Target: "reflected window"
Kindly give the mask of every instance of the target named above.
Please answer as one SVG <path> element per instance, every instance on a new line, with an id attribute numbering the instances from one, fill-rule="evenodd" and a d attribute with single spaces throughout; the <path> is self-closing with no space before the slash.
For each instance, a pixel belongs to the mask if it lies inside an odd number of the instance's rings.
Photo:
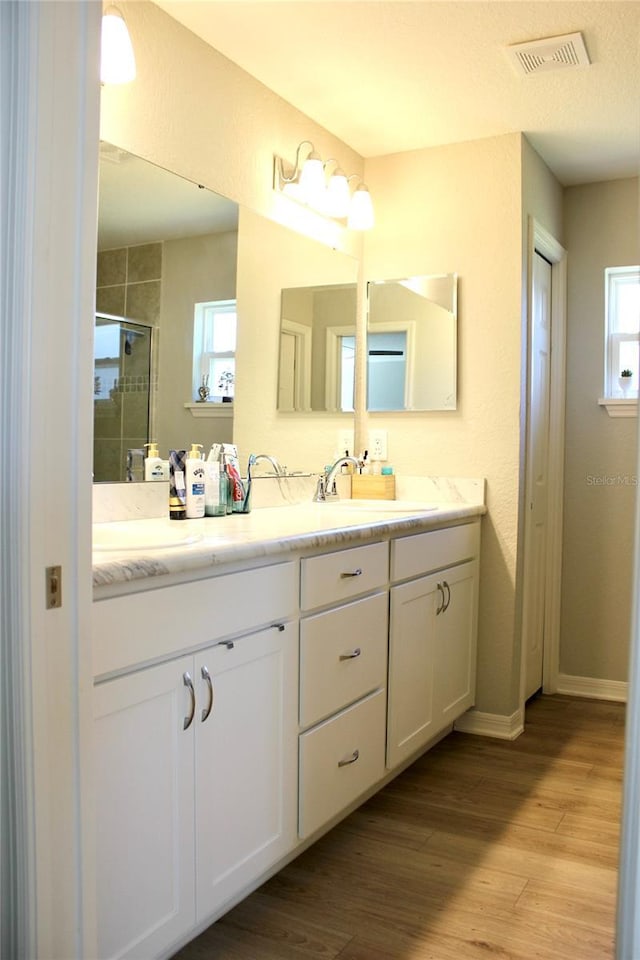
<path id="1" fill-rule="evenodd" d="M 200 388 L 204 386 L 208 391 L 208 400 L 231 402 L 234 396 L 235 378 L 237 319 L 236 300 L 195 303 L 194 318 L 194 362 L 193 366 L 194 398 L 198 400 Z"/>

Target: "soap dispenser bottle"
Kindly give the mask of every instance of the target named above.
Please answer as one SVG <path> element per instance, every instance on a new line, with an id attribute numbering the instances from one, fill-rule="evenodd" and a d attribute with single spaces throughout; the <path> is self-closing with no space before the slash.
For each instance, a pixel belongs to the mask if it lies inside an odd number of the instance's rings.
<path id="1" fill-rule="evenodd" d="M 186 519 L 196 519 L 204 517 L 205 513 L 205 468 L 200 452 L 202 445 L 193 443 L 187 457 L 185 467 L 186 495 Z"/>
<path id="2" fill-rule="evenodd" d="M 144 462 L 144 475 L 145 481 L 154 481 L 168 479 L 168 465 L 166 470 L 164 462 L 160 456 L 157 443 L 150 442 L 144 445 L 147 449 L 147 455 Z"/>

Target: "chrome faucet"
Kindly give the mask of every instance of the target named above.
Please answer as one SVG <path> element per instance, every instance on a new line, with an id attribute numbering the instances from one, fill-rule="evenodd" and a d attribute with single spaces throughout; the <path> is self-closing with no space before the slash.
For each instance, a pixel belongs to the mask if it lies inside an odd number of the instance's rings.
<path id="1" fill-rule="evenodd" d="M 255 455 L 251 454 L 250 461 L 252 465 L 256 463 L 260 460 L 266 460 L 272 467 L 276 476 L 278 477 L 282 477 L 286 476 L 286 467 L 283 467 L 276 458 L 266 454 L 261 454 Z"/>
<path id="2" fill-rule="evenodd" d="M 338 470 L 343 464 L 352 463 L 355 467 L 357 471 L 361 466 L 360 461 L 351 456 L 346 455 L 337 459 L 335 462 L 324 475 L 319 476 L 316 492 L 313 498 L 313 502 L 324 502 L 330 499 L 338 499 L 338 494 L 336 489 L 335 480 Z"/>

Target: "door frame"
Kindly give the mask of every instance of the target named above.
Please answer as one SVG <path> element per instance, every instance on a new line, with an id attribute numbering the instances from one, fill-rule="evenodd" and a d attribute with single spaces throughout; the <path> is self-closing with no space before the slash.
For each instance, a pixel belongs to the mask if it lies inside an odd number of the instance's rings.
<path id="1" fill-rule="evenodd" d="M 557 693 L 559 668 L 561 581 L 564 479 L 564 434 L 566 379 L 566 321 L 567 251 L 534 217 L 529 217 L 527 251 L 527 292 L 526 297 L 527 335 L 525 377 L 526 383 L 525 484 L 527 484 L 529 457 L 529 373 L 533 311 L 533 259 L 537 250 L 551 263 L 552 277 L 551 302 L 551 345 L 549 413 L 548 514 L 555 519 L 548 532 L 546 545 L 543 674 L 543 693 Z M 523 718 L 526 669 L 525 632 L 521 624 L 520 702 Z M 527 545 L 525 541 L 523 552 L 522 592 L 520 606 L 522 614 L 524 597 L 531 574 L 528 568 Z"/>
<path id="2" fill-rule="evenodd" d="M 0 200 L 4 214 L 0 230 L 3 276 L 0 324 L 1 425 L 6 463 L 17 467 L 16 482 L 5 487 L 6 507 L 0 516 L 0 605 L 4 613 L 0 631 L 0 772 L 3 782 L 0 824 L 3 890 L 0 899 L 0 954 L 54 960 L 95 955 L 95 913 L 91 757 L 91 530 L 92 392 L 91 350 L 95 293 L 99 120 L 99 57 L 101 4 L 40 3 L 0 3 L 0 41 L 3 57 L 0 114 L 7 149 L 0 170 Z M 60 608 L 45 607 L 46 567 L 62 567 Z"/>

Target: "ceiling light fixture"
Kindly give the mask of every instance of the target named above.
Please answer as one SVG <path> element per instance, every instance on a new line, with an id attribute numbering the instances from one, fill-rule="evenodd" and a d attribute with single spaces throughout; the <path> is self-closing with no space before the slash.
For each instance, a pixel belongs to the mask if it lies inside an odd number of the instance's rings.
<path id="1" fill-rule="evenodd" d="M 335 158 L 323 162 L 310 141 L 303 141 L 297 147 L 295 163 L 291 169 L 282 158 L 275 156 L 274 173 L 274 189 L 294 200 L 307 206 L 326 217 L 339 220 L 346 220 L 349 229 L 360 230 L 370 229 L 374 222 L 373 206 L 370 194 L 365 184 L 361 181 L 352 193 L 349 181 L 362 179 L 357 175 L 346 176 Z M 306 146 L 310 149 L 302 160 L 302 152 Z M 332 164 L 336 166 L 328 176 L 327 168 Z"/>
<path id="2" fill-rule="evenodd" d="M 117 7 L 110 5 L 104 12 L 102 20 L 101 45 L 101 63 L 100 78 L 102 84 L 122 84 L 134 81 L 136 74 L 136 69 L 134 53 L 129 33 L 123 17 Z"/>

